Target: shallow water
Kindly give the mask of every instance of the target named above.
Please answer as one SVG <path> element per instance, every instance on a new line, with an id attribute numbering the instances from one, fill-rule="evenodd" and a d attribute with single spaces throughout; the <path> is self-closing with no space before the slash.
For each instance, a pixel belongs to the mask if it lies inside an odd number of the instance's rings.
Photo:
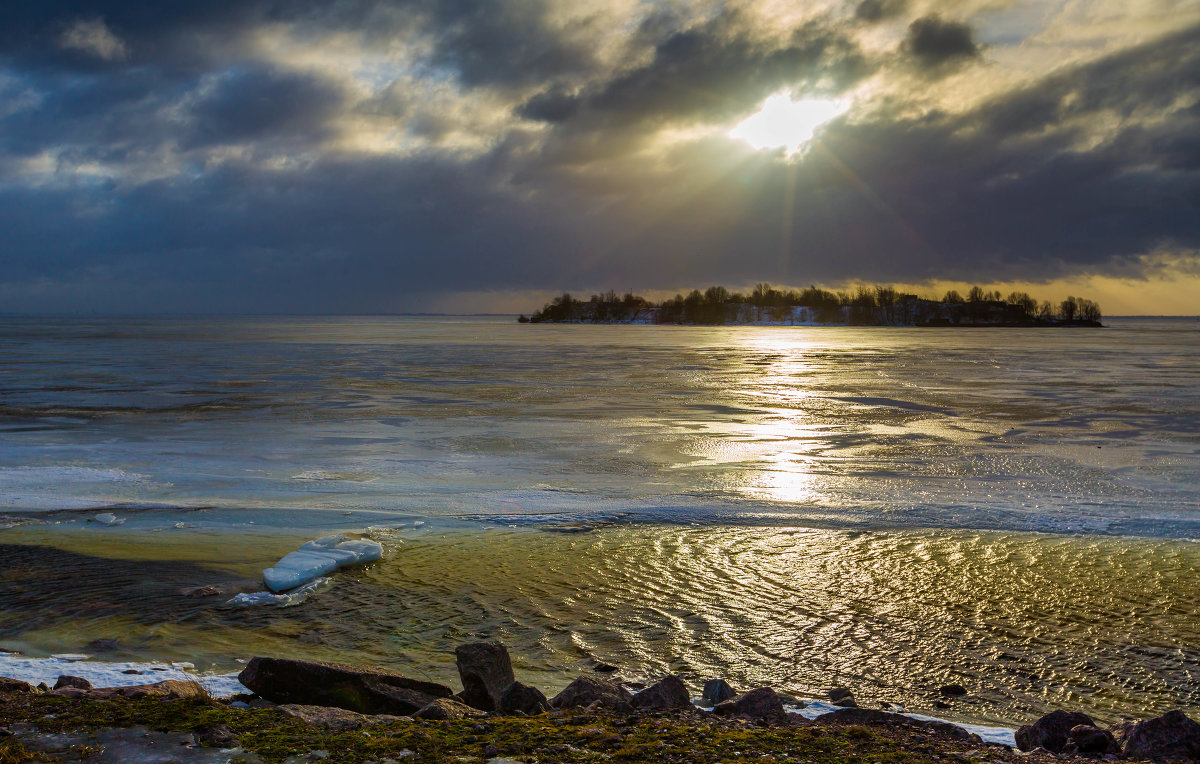
<path id="1" fill-rule="evenodd" d="M 694 683 L 719 674 L 742 686 L 766 682 L 803 696 L 839 682 L 856 687 L 860 699 L 932 711 L 936 686 L 961 681 L 973 694 L 938 715 L 1010 723 L 1064 704 L 1108 717 L 1197 705 L 1200 493 L 1200 322 L 1114 319 L 1106 330 L 975 330 L 519 326 L 494 321 L 411 319 L 0 321 L 0 511 L 11 518 L 0 547 L 0 646 L 39 652 L 77 651 L 97 637 L 121 638 L 115 658 L 185 659 L 226 670 L 257 651 L 367 661 L 450 680 L 452 646 L 475 636 L 500 637 L 513 647 L 519 674 L 551 690 L 600 659 L 636 679 L 675 670 Z M 336 575 L 332 587 L 291 608 L 234 608 L 178 594 L 185 587 L 249 577 L 306 539 L 332 530 L 366 531 L 389 549 L 384 562 Z M 117 528 L 87 521 L 106 507 L 127 521 Z"/>

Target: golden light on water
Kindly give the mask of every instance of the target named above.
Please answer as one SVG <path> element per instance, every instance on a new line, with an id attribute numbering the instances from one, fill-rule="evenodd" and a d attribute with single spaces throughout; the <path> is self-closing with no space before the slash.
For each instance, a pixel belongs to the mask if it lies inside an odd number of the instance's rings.
<path id="1" fill-rule="evenodd" d="M 781 92 L 768 97 L 761 105 L 758 111 L 741 122 L 729 132 L 729 136 L 743 141 L 756 149 L 762 150 L 783 148 L 788 156 L 798 153 L 811 140 L 819 128 L 847 110 L 850 104 L 843 100 L 808 98 L 793 100 L 788 92 Z"/>

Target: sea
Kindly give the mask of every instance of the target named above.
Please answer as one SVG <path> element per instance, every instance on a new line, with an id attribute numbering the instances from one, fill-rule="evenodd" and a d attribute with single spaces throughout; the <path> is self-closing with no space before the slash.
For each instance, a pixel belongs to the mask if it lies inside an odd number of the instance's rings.
<path id="1" fill-rule="evenodd" d="M 1179 708 L 1200 715 L 1200 319 L 1110 318 L 1103 329 L 589 325 L 520 325 L 511 317 L 0 318 L 0 648 L 34 658 L 66 653 L 112 662 L 186 662 L 200 672 L 233 673 L 250 657 L 264 654 L 371 664 L 454 685 L 454 646 L 495 638 L 509 646 L 518 678 L 551 693 L 603 663 L 630 682 L 676 673 L 695 689 L 720 676 L 742 690 L 766 684 L 797 698 L 821 698 L 831 686 L 851 686 L 859 703 L 985 724 L 1017 725 L 1055 708 L 1082 710 L 1106 722 Z M 248 607 L 227 594 L 261 579 L 261 571 L 309 539 L 337 533 L 376 539 L 386 550 L 381 561 L 336 572 L 306 597 Z M 955 682 L 969 691 L 948 701 L 938 689 Z"/>

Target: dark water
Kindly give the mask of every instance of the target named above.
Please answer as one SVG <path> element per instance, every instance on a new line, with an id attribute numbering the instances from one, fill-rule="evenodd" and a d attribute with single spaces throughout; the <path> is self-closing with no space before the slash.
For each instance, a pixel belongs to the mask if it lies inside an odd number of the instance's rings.
<path id="1" fill-rule="evenodd" d="M 99 635 L 122 639 L 121 657 L 184 657 L 228 671 L 238 659 L 263 651 L 384 663 L 448 680 L 452 646 L 475 636 L 500 637 L 514 647 L 520 673 L 550 689 L 600 659 L 637 678 L 675 671 L 694 683 L 718 674 L 744 686 L 768 682 L 802 695 L 845 682 L 864 699 L 930 711 L 936 686 L 959 680 L 973 693 L 944 716 L 1011 722 L 1066 704 L 1104 717 L 1197 705 L 1200 481 L 1200 322 L 1116 319 L 1105 330 L 519 326 L 501 321 L 412 319 L 76 320 L 0 321 L 0 511 L 11 518 L 0 543 L 47 548 L 32 557 L 0 546 L 0 644 L 32 651 L 77 650 Z M 332 529 L 364 532 L 385 544 L 385 561 L 335 576 L 331 586 L 295 607 L 238 609 L 179 595 L 185 586 L 250 577 L 304 540 Z M 87 521 L 108 508 L 126 520 L 116 528 Z"/>

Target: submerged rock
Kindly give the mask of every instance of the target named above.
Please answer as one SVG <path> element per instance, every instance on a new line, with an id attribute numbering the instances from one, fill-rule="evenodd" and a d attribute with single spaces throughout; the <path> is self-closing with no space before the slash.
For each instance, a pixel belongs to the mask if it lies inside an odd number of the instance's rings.
<path id="1" fill-rule="evenodd" d="M 449 697 L 453 694 L 450 688 L 435 683 L 412 679 L 386 671 L 343 664 L 260 657 L 254 657 L 239 675 L 239 681 L 259 695 L 273 702 L 336 707 L 362 713 L 408 715 L 416 712 L 436 699 Z"/>
<path id="2" fill-rule="evenodd" d="M 1122 754 L 1128 759 L 1171 760 L 1185 759 L 1200 760 L 1200 724 L 1191 719 L 1179 710 L 1173 710 L 1161 716 L 1136 723 L 1126 733 Z"/>
<path id="3" fill-rule="evenodd" d="M 692 708 L 690 695 L 681 679 L 673 675 L 669 675 L 632 697 L 632 704 L 635 708 L 643 710 L 660 710 Z"/>
<path id="4" fill-rule="evenodd" d="M 714 713 L 720 716 L 746 716 L 756 719 L 771 721 L 782 721 L 787 718 L 781 698 L 772 688 L 764 687 L 751 690 L 733 699 L 725 701 L 715 706 Z"/>
<path id="5" fill-rule="evenodd" d="M 536 715 L 550 710 L 549 701 L 543 693 L 536 688 L 514 681 L 502 692 L 499 700 L 498 709 L 503 714 L 515 714 Z"/>
<path id="6" fill-rule="evenodd" d="M 464 690 L 460 696 L 467 705 L 486 712 L 498 710 L 501 695 L 515 680 L 508 651 L 501 643 L 493 641 L 460 645 L 455 649 L 456 663 Z"/>
<path id="7" fill-rule="evenodd" d="M 702 701 L 708 705 L 715 706 L 720 703 L 733 698 L 737 696 L 737 693 L 725 680 L 717 678 L 706 681 L 703 687 L 702 694 Z"/>
<path id="8" fill-rule="evenodd" d="M 581 676 L 570 684 L 550 701 L 551 708 L 569 708 L 588 707 L 595 703 L 603 708 L 618 709 L 627 707 L 632 701 L 632 696 L 625 688 L 613 682 L 592 677 Z"/>
<path id="9" fill-rule="evenodd" d="M 948 684 L 939 688 L 939 693 L 944 697 L 961 697 L 966 695 L 968 691 L 962 684 Z"/>
<path id="10" fill-rule="evenodd" d="M 1028 751 L 1041 747 L 1054 753 L 1061 753 L 1068 740 L 1071 729 L 1079 725 L 1096 726 L 1089 716 L 1080 712 L 1071 712 L 1057 710 L 1043 716 L 1033 724 L 1020 727 L 1015 734 L 1015 740 L 1020 751 Z"/>

